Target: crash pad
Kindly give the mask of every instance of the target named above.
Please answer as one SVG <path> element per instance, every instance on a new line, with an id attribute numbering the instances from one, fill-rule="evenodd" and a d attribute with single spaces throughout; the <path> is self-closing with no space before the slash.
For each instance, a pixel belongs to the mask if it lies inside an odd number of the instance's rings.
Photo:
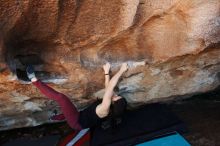
<path id="1" fill-rule="evenodd" d="M 185 125 L 167 106 L 163 104 L 150 104 L 134 110 L 130 110 L 123 114 L 121 124 L 116 127 L 107 129 L 104 129 L 100 126 L 95 127 L 91 132 L 91 145 L 94 146 L 104 145 L 111 146 L 122 146 L 126 145 L 127 146 L 137 144 L 145 141 L 151 139 L 156 136 L 171 132 L 176 131 L 180 133 L 183 133 L 187 131 L 187 129 Z"/>
<path id="2" fill-rule="evenodd" d="M 173 134 L 166 135 L 164 136 L 158 137 L 152 140 L 139 144 L 135 145 L 138 146 L 191 146 L 181 135 L 177 133 L 173 133 Z"/>

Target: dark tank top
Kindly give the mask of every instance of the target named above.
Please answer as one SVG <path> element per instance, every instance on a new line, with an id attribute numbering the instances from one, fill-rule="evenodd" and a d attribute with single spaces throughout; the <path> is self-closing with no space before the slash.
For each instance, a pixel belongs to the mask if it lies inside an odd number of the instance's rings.
<path id="1" fill-rule="evenodd" d="M 98 116 L 96 113 L 96 108 L 101 102 L 101 100 L 98 100 L 82 111 L 80 111 L 79 119 L 79 123 L 82 127 L 83 128 L 91 128 L 97 126 L 101 126 L 101 128 L 105 129 L 109 129 L 114 127 L 122 122 L 121 116 L 124 112 L 126 109 L 127 103 L 125 99 L 126 98 L 122 98 L 118 100 L 111 105 L 109 115 L 103 118 L 98 117 Z"/>

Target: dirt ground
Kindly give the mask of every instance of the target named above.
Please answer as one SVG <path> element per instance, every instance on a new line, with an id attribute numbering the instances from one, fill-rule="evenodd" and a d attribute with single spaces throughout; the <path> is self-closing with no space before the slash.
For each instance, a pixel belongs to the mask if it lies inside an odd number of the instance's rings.
<path id="1" fill-rule="evenodd" d="M 179 118 L 185 122 L 189 130 L 189 132 L 183 135 L 189 142 L 193 146 L 220 146 L 220 89 L 212 92 L 195 96 L 189 99 L 180 101 L 176 101 L 171 103 L 167 103 L 168 105 Z M 4 145 L 9 142 L 19 138 L 38 139 L 46 136 L 57 135 L 61 138 L 70 132 L 71 130 L 64 121 L 63 123 L 49 124 L 45 124 L 40 126 L 29 128 L 24 128 L 0 132 L 0 145 Z"/>
<path id="2" fill-rule="evenodd" d="M 220 90 L 217 91 L 205 94 L 198 95 L 190 99 L 173 103 L 171 104 L 170 105 L 172 109 L 186 124 L 189 130 L 190 131 L 183 136 L 193 145 L 191 146 L 220 146 Z"/>

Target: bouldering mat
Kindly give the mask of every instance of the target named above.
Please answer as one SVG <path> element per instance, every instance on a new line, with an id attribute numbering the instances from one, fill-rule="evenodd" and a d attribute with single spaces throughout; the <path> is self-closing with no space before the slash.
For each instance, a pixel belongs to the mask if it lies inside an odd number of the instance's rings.
<path id="1" fill-rule="evenodd" d="M 165 105 L 161 104 L 150 104 L 134 110 L 127 111 L 122 117 L 122 122 L 118 127 L 112 128 L 105 130 L 99 126 L 95 127 L 91 132 L 91 145 L 94 146 L 104 145 L 111 146 L 122 146 L 126 145 L 127 146 L 137 144 L 143 142 L 144 142 L 149 139 L 158 135 L 175 131 L 182 133 L 187 131 L 185 124 Z"/>
<path id="2" fill-rule="evenodd" d="M 135 145 L 138 146 L 191 146 L 181 135 L 177 133 L 173 133 L 173 134 L 166 135 L 159 137 L 156 138 L 152 140 L 150 140 L 146 142 L 139 144 Z"/>

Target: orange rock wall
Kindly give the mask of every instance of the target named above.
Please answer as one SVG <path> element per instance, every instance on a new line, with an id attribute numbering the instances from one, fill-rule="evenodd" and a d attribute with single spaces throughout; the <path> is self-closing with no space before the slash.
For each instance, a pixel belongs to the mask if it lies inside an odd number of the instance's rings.
<path id="1" fill-rule="evenodd" d="M 69 96 L 79 109 L 87 105 L 98 96 L 101 96 L 104 85 L 104 79 L 103 72 L 101 68 L 105 62 L 111 62 L 113 74 L 122 62 L 128 62 L 130 68 L 118 85 L 119 89 L 123 91 L 123 95 L 129 102 L 132 107 L 142 103 L 155 102 L 184 97 L 214 89 L 219 85 L 218 73 L 220 68 L 219 64 L 220 56 L 219 48 L 220 36 L 220 0 L 214 0 L 104 0 L 23 0 L 19 1 L 11 0 L 0 1 L 0 116 L 0 130 L 28 126 L 33 126 L 48 122 L 48 118 L 53 110 L 58 107 L 56 103 L 46 99 L 36 88 L 28 84 L 17 77 L 17 68 L 25 70 L 25 66 L 20 63 L 16 56 L 35 54 L 41 60 L 41 64 L 36 66 L 36 70 L 40 72 L 39 77 L 45 81 L 51 83 L 50 85 Z"/>

